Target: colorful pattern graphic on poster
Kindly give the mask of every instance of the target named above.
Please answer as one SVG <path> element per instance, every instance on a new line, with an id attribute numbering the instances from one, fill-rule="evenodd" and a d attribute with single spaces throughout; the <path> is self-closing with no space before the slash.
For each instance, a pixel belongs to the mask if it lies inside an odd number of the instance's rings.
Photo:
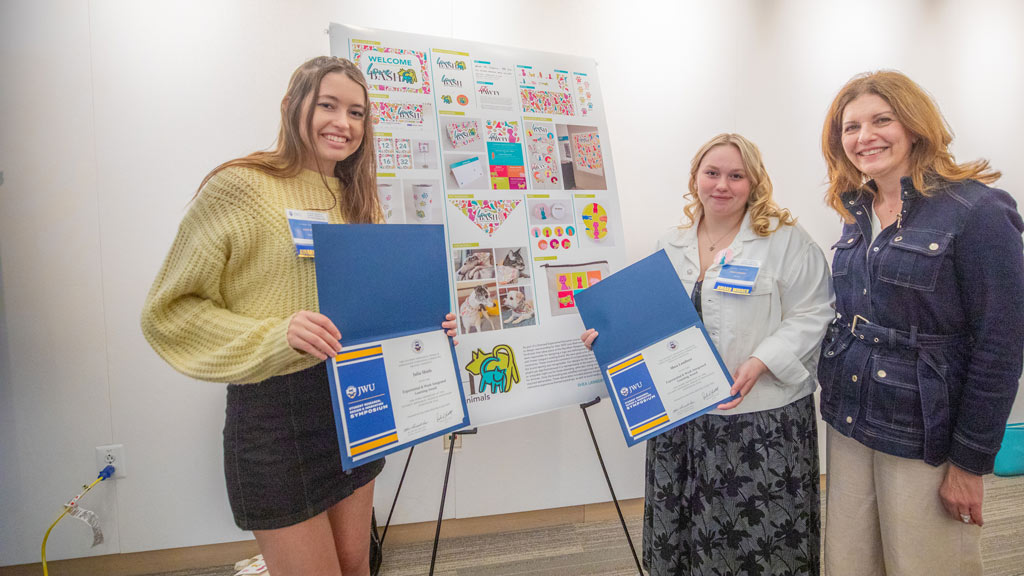
<path id="1" fill-rule="evenodd" d="M 470 65 L 469 53 L 465 53 L 438 49 L 433 49 L 432 54 L 435 76 L 437 83 L 438 102 L 441 108 L 449 110 L 463 110 L 473 106 L 472 94 L 474 89 Z"/>
<path id="2" fill-rule="evenodd" d="M 518 128 L 518 122 L 514 121 L 486 120 L 487 142 L 518 143 L 520 139 Z"/>
<path id="3" fill-rule="evenodd" d="M 452 199 L 448 201 L 465 216 L 490 237 L 500 228 L 521 203 L 521 200 L 472 200 Z"/>
<path id="4" fill-rule="evenodd" d="M 447 135 L 451 144 L 454 149 L 459 149 L 480 140 L 480 136 L 478 124 L 475 120 L 468 120 L 466 121 L 449 123 L 447 127 Z"/>
<path id="5" fill-rule="evenodd" d="M 521 381 L 513 349 L 507 345 L 496 345 L 489 354 L 480 349 L 473 350 L 470 362 L 464 367 L 470 375 L 470 381 L 471 395 L 487 393 L 498 394 L 510 392 L 512 386 Z"/>
<path id="6" fill-rule="evenodd" d="M 558 275 L 556 280 L 558 292 L 558 302 L 559 308 L 574 308 L 575 306 L 573 295 L 578 292 L 601 280 L 601 272 L 592 270 L 591 271 L 562 273 Z"/>
<path id="7" fill-rule="evenodd" d="M 540 70 L 530 66 L 518 65 L 517 72 L 521 107 L 524 113 L 556 114 L 566 116 L 575 116 L 575 109 L 573 95 L 568 72 L 561 70 Z"/>
<path id="8" fill-rule="evenodd" d="M 486 128 L 488 157 L 490 169 L 491 185 L 492 189 L 509 190 L 526 190 L 525 166 L 517 121 L 486 120 L 485 124 Z"/>
<path id="9" fill-rule="evenodd" d="M 378 170 L 387 170 L 400 169 L 405 170 L 414 168 L 412 147 L 411 140 L 407 138 L 394 138 L 388 133 L 379 133 L 375 138 Z"/>
<path id="10" fill-rule="evenodd" d="M 529 165 L 531 185 L 535 188 L 560 189 L 560 175 L 555 147 L 556 139 L 553 124 L 546 122 L 526 121 L 524 126 L 526 131 L 527 154 Z"/>
<path id="11" fill-rule="evenodd" d="M 370 91 L 403 92 L 422 94 L 431 94 L 431 84 L 429 72 L 429 63 L 425 52 L 407 49 L 383 46 L 378 43 L 353 40 L 351 45 L 353 61 L 366 77 Z"/>
<path id="12" fill-rule="evenodd" d="M 552 315 L 576 314 L 575 294 L 600 281 L 610 273 L 607 261 L 597 261 L 578 264 L 546 265 L 548 296 Z"/>
<path id="13" fill-rule="evenodd" d="M 571 94 L 556 93 L 532 90 L 525 88 L 520 88 L 520 98 L 523 111 L 527 113 L 554 114 L 567 116 L 571 116 L 575 113 Z"/>
<path id="14" fill-rule="evenodd" d="M 599 174 L 603 173 L 603 161 L 601 151 L 599 133 L 595 132 L 571 134 L 574 148 L 574 153 L 576 164 L 580 169 Z"/>
<path id="15" fill-rule="evenodd" d="M 589 77 L 584 73 L 573 73 L 574 80 L 573 87 L 575 92 L 580 115 L 586 117 L 594 112 L 594 100 Z"/>
<path id="16" fill-rule="evenodd" d="M 371 100 L 371 114 L 375 128 L 380 125 L 392 126 L 422 127 L 424 123 L 424 104 L 405 103 Z"/>
<path id="17" fill-rule="evenodd" d="M 518 143 L 488 142 L 487 146 L 491 184 L 492 189 L 503 190 L 527 190 L 522 146 Z"/>
<path id="18" fill-rule="evenodd" d="M 607 213 L 601 205 L 596 203 L 589 203 L 584 206 L 581 212 L 587 237 L 598 241 L 604 239 L 608 233 L 608 228 L 607 224 L 608 218 Z"/>

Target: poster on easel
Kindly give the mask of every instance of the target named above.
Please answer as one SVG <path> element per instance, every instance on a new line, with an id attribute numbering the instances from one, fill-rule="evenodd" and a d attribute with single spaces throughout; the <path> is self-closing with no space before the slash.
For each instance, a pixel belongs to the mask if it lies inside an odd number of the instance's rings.
<path id="1" fill-rule="evenodd" d="M 452 309 L 458 319 L 459 342 L 456 353 L 471 424 L 477 426 L 527 416 L 585 402 L 607 394 L 600 367 L 578 339 L 584 328 L 575 304 L 575 295 L 627 264 L 620 208 L 596 63 L 593 59 L 437 37 L 330 24 L 331 54 L 352 60 L 367 78 L 378 165 L 378 192 L 389 224 L 444 224 Z"/>

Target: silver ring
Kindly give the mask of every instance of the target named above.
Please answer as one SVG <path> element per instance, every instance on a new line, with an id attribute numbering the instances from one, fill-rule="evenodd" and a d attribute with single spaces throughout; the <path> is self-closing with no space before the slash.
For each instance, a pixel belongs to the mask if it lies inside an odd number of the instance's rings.
<path id="1" fill-rule="evenodd" d="M 964 524 L 970 524 L 971 522 L 971 516 L 968 514 L 960 514 L 960 517 Z"/>

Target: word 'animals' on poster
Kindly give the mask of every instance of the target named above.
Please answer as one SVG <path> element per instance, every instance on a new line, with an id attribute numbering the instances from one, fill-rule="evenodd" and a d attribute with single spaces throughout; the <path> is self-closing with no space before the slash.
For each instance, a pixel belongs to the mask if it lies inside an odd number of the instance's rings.
<path id="1" fill-rule="evenodd" d="M 598 75 L 594 60 L 545 52 L 515 49 L 453 39 L 330 25 L 331 54 L 352 59 L 367 77 L 377 163 L 378 192 L 389 223 L 445 225 L 452 301 L 460 335 L 456 353 L 472 426 L 526 416 L 584 402 L 607 394 L 600 367 L 578 339 L 584 328 L 575 304 L 576 295 L 626 265 L 621 214 Z M 387 433 L 385 421 L 373 435 Z"/>

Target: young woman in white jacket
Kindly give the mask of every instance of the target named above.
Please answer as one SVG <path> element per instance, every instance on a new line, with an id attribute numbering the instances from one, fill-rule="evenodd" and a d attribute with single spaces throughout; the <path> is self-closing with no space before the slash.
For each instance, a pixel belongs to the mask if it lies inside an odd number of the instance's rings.
<path id="1" fill-rule="evenodd" d="M 829 268 L 821 249 L 772 198 L 772 186 L 756 145 L 738 134 L 720 134 L 702 146 L 692 160 L 684 223 L 663 236 L 657 248 L 665 249 L 735 382 L 732 392 L 740 397 L 648 441 L 643 547 L 644 564 L 651 576 L 730 573 L 819 574 L 819 478 L 816 419 L 813 397 L 818 346 L 834 313 Z M 741 263 L 759 268 L 751 293 L 744 295 L 714 290 L 724 265 Z M 582 336 L 588 347 L 598 335 L 591 329 Z"/>

